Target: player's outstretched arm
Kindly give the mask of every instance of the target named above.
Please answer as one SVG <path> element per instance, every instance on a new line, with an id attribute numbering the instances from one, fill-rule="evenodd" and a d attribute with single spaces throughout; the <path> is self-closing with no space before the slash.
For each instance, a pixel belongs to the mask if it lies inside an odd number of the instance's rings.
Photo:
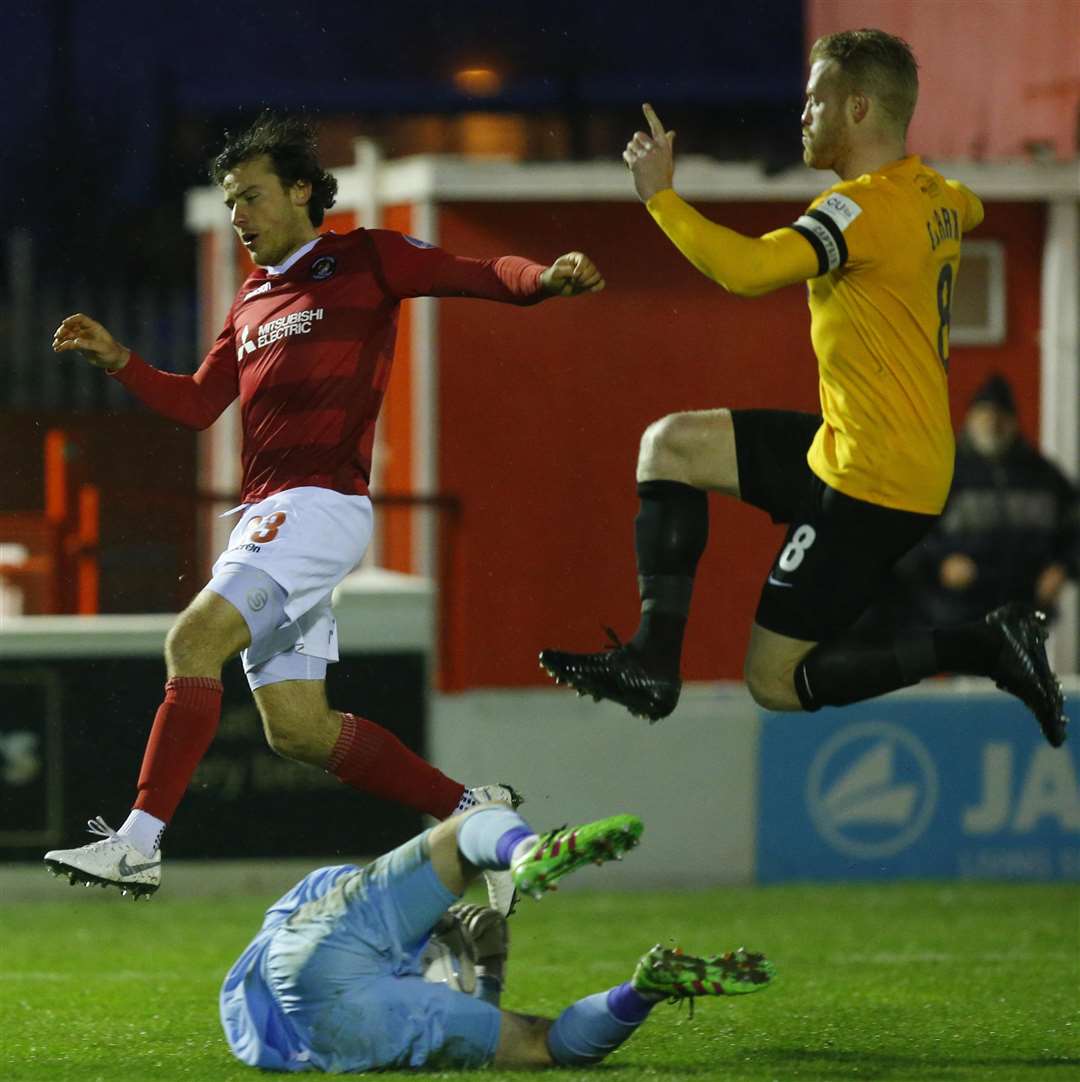
<path id="1" fill-rule="evenodd" d="M 117 372 L 125 367 L 130 357 L 130 350 L 118 343 L 108 330 L 99 322 L 84 314 L 78 313 L 64 319 L 54 333 L 52 348 L 57 353 L 77 351 L 93 365 L 111 372 Z"/>
<path id="2" fill-rule="evenodd" d="M 379 257 L 384 282 L 393 296 L 402 299 L 422 296 L 479 298 L 524 306 L 536 304 L 552 296 L 569 296 L 598 292 L 604 288 L 604 280 L 592 259 L 584 253 L 575 251 L 559 256 L 549 267 L 516 255 L 485 259 L 458 256 L 411 237 L 388 230 L 371 230 L 368 235 Z"/>
<path id="3" fill-rule="evenodd" d="M 148 364 L 129 348 L 121 345 L 101 323 L 82 313 L 65 318 L 54 333 L 53 350 L 58 353 L 76 351 L 92 364 L 113 376 L 146 405 L 166 418 L 191 428 L 203 429 L 209 426 L 236 396 L 238 392 L 232 325 L 228 324 L 194 376 L 162 372 Z"/>
<path id="4" fill-rule="evenodd" d="M 597 293 L 605 288 L 605 280 L 592 260 L 583 252 L 570 252 L 559 257 L 540 275 L 540 285 L 546 293 L 553 296 L 574 296 L 584 293 Z"/>
<path id="5" fill-rule="evenodd" d="M 644 104 L 643 110 L 650 132 L 635 131 L 622 156 L 632 174 L 636 190 L 654 219 L 685 257 L 703 273 L 732 293 L 744 296 L 757 296 L 813 277 L 820 273 L 816 254 L 806 240 L 790 229 L 777 230 L 759 238 L 749 237 L 708 220 L 678 196 L 673 189 L 674 166 L 673 151 L 675 132 L 666 130 L 650 105 Z"/>

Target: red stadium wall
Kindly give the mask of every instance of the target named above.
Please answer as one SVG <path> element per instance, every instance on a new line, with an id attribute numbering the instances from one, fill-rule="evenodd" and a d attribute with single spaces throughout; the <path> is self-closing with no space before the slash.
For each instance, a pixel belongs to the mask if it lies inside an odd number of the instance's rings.
<path id="1" fill-rule="evenodd" d="M 876 26 L 909 40 L 920 63 L 920 103 L 911 126 L 911 145 L 927 154 L 946 158 L 997 159 L 1021 157 L 1035 145 L 1062 160 L 1080 154 L 1080 2 L 1071 0 L 805 0 L 807 45 L 821 35 L 855 27 Z"/>
<path id="2" fill-rule="evenodd" d="M 444 610 L 442 683 L 447 688 L 541 684 L 535 653 L 547 644 L 586 649 L 601 645 L 605 623 L 628 635 L 636 625 L 637 602 L 632 537 L 636 504 L 634 472 L 639 435 L 649 422 L 671 411 L 716 406 L 816 409 L 816 375 L 803 290 L 793 288 L 752 301 L 733 298 L 706 280 L 682 260 L 637 204 L 554 204 L 456 203 L 439 207 L 439 244 L 459 254 L 521 253 L 543 261 L 578 247 L 588 251 L 604 271 L 609 287 L 603 294 L 522 309 L 467 300 L 441 302 L 439 317 L 439 488 L 461 499 Z M 783 532 L 754 510 L 714 497 L 710 541 L 699 571 L 684 670 L 690 680 L 741 678 L 742 659 L 759 587 Z M 955 418 L 987 372 L 1001 369 L 1016 385 L 1024 430 L 1034 439 L 1038 429 L 1038 304 L 1043 221 L 1041 206 L 1016 204 L 992 206 L 979 236 L 1000 238 L 1007 246 L 1009 305 L 1008 340 L 1001 348 L 954 348 L 951 377 Z M 747 232 L 763 232 L 795 217 L 800 205 L 742 203 L 701 207 L 709 215 Z"/>
<path id="3" fill-rule="evenodd" d="M 1040 308 L 1041 264 L 1046 224 L 1046 213 L 1044 204 L 999 204 L 987 205 L 984 223 L 971 235 L 981 240 L 1000 240 L 1005 247 L 1006 287 L 1006 341 L 1000 346 L 954 346 L 951 355 L 949 382 L 954 424 L 960 423 L 970 397 L 991 371 L 1001 371 L 1015 387 L 1021 428 L 1033 443 L 1039 443 L 1040 352 L 1041 314 Z M 961 260 L 960 277 L 962 289 L 963 265 Z"/>

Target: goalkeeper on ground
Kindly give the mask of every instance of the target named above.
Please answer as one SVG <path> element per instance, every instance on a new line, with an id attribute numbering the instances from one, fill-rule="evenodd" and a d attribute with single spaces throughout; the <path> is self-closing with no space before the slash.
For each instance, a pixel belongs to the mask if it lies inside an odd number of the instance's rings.
<path id="1" fill-rule="evenodd" d="M 536 897 L 581 865 L 614 859 L 637 844 L 643 825 L 635 816 L 621 815 L 539 836 L 517 813 L 502 806 L 487 805 L 445 821 L 361 869 L 354 865 L 322 868 L 310 874 L 270 908 L 258 934 L 229 971 L 220 994 L 221 1017 L 230 1049 L 244 1063 L 267 1069 L 342 1073 L 403 1067 L 531 1067 L 595 1064 L 626 1040 L 660 1000 L 755 991 L 767 987 L 774 972 L 762 955 L 739 951 L 699 958 L 656 947 L 641 958 L 630 981 L 572 1003 L 555 1021 L 498 1009 L 508 944 L 505 919 L 486 907 L 456 905 L 469 883 L 482 869 L 510 869 L 518 890 Z"/>

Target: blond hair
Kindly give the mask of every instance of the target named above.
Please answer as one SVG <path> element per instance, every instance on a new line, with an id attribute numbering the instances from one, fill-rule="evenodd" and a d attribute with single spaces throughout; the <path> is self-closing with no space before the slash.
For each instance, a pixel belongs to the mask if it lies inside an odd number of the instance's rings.
<path id="1" fill-rule="evenodd" d="M 836 62 L 849 93 L 861 91 L 875 100 L 900 134 L 905 135 L 914 111 L 918 94 L 918 65 L 910 45 L 901 38 L 876 29 L 858 29 L 829 34 L 818 39 L 811 48 L 809 59 L 811 64 L 818 60 L 831 60 Z"/>

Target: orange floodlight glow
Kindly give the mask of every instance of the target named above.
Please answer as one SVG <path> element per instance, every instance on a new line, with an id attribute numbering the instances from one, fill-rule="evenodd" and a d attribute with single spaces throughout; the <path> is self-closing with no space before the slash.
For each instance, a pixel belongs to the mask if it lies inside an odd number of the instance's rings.
<path id="1" fill-rule="evenodd" d="M 457 70 L 453 76 L 453 82 L 457 89 L 463 93 L 476 97 L 487 97 L 495 95 L 501 90 L 503 80 L 501 75 L 492 68 L 482 67 L 470 67 Z"/>

